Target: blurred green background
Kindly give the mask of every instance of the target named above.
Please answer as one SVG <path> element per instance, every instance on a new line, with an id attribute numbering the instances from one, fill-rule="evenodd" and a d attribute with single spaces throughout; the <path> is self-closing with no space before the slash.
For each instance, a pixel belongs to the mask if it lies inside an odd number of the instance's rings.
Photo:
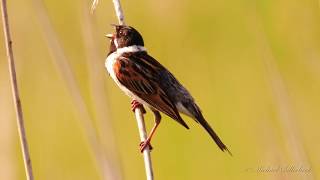
<path id="1" fill-rule="evenodd" d="M 174 73 L 179 80 L 188 88 L 202 108 L 204 115 L 233 153 L 233 157 L 221 152 L 202 128 L 192 120 L 184 116 L 191 129 L 188 131 L 168 117 L 163 116 L 163 120 L 152 142 L 154 149 L 152 153 L 155 176 L 157 180 L 236 179 L 256 180 L 272 179 L 285 180 L 320 179 L 320 135 L 319 131 L 320 121 L 320 11 L 319 1 L 313 0 L 234 0 L 230 1 L 214 0 L 174 0 L 151 1 L 143 0 L 121 0 L 127 24 L 134 26 L 142 33 L 149 53 Z M 111 0 L 101 0 L 94 14 L 90 14 L 91 1 L 55 0 L 14 0 L 8 2 L 10 20 L 18 79 L 34 171 L 36 179 L 51 180 L 125 179 L 136 180 L 145 179 L 143 159 L 138 150 L 139 138 L 136 122 L 130 108 L 130 100 L 118 88 L 107 74 L 103 65 L 109 48 L 109 42 L 103 35 L 114 31 L 109 24 L 117 22 Z M 25 179 L 20 147 L 17 132 L 3 38 L 1 34 L 0 43 L 0 180 L 16 180 Z M 308 169 L 303 172 L 260 172 L 268 168 L 289 167 Z M 150 129 L 153 123 L 152 112 L 146 115 L 147 125 Z"/>

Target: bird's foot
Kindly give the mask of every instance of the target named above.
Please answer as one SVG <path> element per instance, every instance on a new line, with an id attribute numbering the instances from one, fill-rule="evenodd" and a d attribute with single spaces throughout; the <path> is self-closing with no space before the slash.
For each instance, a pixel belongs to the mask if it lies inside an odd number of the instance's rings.
<path id="1" fill-rule="evenodd" d="M 136 108 L 141 108 L 143 115 L 144 113 L 145 115 L 146 111 L 143 106 L 142 104 L 135 100 L 132 100 L 131 103 L 131 108 L 134 113 Z"/>
<path id="2" fill-rule="evenodd" d="M 146 140 L 147 141 L 142 141 L 140 144 L 140 152 L 143 153 L 143 152 L 145 149 L 145 148 L 149 147 L 150 152 L 153 148 L 151 145 L 150 141 Z"/>

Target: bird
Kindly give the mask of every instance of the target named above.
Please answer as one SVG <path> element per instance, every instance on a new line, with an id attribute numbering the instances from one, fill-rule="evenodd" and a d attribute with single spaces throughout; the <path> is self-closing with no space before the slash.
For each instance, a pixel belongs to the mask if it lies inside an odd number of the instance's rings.
<path id="1" fill-rule="evenodd" d="M 118 25 L 112 24 L 115 28 L 115 33 L 105 35 L 110 39 L 110 48 L 105 62 L 105 66 L 110 76 L 124 93 L 133 99 L 131 103 L 131 107 L 133 111 L 140 106 L 144 114 L 146 112 L 143 105 L 147 107 L 153 112 L 155 123 L 150 133 L 145 141 L 140 143 L 140 150 L 142 153 L 147 146 L 151 147 L 150 142 L 161 121 L 161 116 L 160 112 L 170 117 L 187 129 L 189 128 L 185 121 L 181 117 L 180 113 L 189 116 L 202 126 L 208 133 L 217 145 L 223 152 L 227 152 L 232 155 L 228 148 L 221 140 L 213 129 L 205 119 L 199 107 L 189 92 L 175 77 L 172 73 L 149 54 L 144 46 L 144 41 L 141 34 L 133 27 L 125 25 Z"/>

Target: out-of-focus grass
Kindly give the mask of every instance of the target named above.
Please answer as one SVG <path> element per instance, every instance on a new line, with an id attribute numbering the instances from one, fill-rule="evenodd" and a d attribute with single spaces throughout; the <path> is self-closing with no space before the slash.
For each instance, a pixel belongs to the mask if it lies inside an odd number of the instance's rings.
<path id="1" fill-rule="evenodd" d="M 152 153 L 156 179 L 315 179 L 319 178 L 320 145 L 317 141 L 320 137 L 318 130 L 320 101 L 320 43 L 319 6 L 317 1 L 280 1 L 272 0 L 253 3 L 245 0 L 237 1 L 142 1 L 122 1 L 127 23 L 136 27 L 144 36 L 146 47 L 153 56 L 172 71 L 191 92 L 201 107 L 205 115 L 235 156 L 230 157 L 219 150 L 202 128 L 188 118 L 184 117 L 192 129 L 188 131 L 169 118 L 165 117 L 153 141 L 154 149 Z M 37 179 L 99 179 L 103 177 L 94 158 L 93 152 L 84 129 L 79 120 L 79 113 L 68 88 L 61 74 L 53 63 L 45 40 L 41 33 L 43 24 L 38 19 L 34 1 L 9 1 L 9 9 L 18 77 L 35 175 Z M 111 23 L 117 23 L 111 1 L 101 1 L 95 13 L 89 17 L 90 1 L 61 1 L 45 0 L 45 7 L 71 68 L 78 88 L 77 93 L 81 94 L 109 163 L 113 164 L 115 172 L 121 172 L 122 179 L 145 179 L 142 157 L 138 151 L 139 139 L 134 117 L 130 109 L 129 99 L 123 95 L 104 71 L 104 60 L 108 51 L 108 40 L 102 36 L 106 33 L 112 31 Z M 2 42 L 0 48 L 0 102 L 0 141 L 1 145 L 0 164 L 0 179 L 24 179 L 24 173 L 15 126 L 4 47 Z M 285 166 L 311 166 L 312 173 L 259 173 L 252 171 L 245 171 L 249 168 Z M 146 116 L 148 127 L 153 124 L 152 116 L 149 112 Z M 0 36 L 1 43 L 4 37 Z"/>

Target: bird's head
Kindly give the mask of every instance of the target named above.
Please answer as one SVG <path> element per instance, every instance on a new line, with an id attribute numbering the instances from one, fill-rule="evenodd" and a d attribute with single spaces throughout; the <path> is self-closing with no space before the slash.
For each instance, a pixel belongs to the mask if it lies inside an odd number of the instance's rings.
<path id="1" fill-rule="evenodd" d="M 111 39 L 110 51 L 115 51 L 116 49 L 126 47 L 135 45 L 138 46 L 144 46 L 144 42 L 142 37 L 140 33 L 137 30 L 130 26 L 122 25 L 112 25 L 115 26 L 115 27 L 116 32 L 114 34 L 110 34 L 106 35 L 107 37 Z"/>

